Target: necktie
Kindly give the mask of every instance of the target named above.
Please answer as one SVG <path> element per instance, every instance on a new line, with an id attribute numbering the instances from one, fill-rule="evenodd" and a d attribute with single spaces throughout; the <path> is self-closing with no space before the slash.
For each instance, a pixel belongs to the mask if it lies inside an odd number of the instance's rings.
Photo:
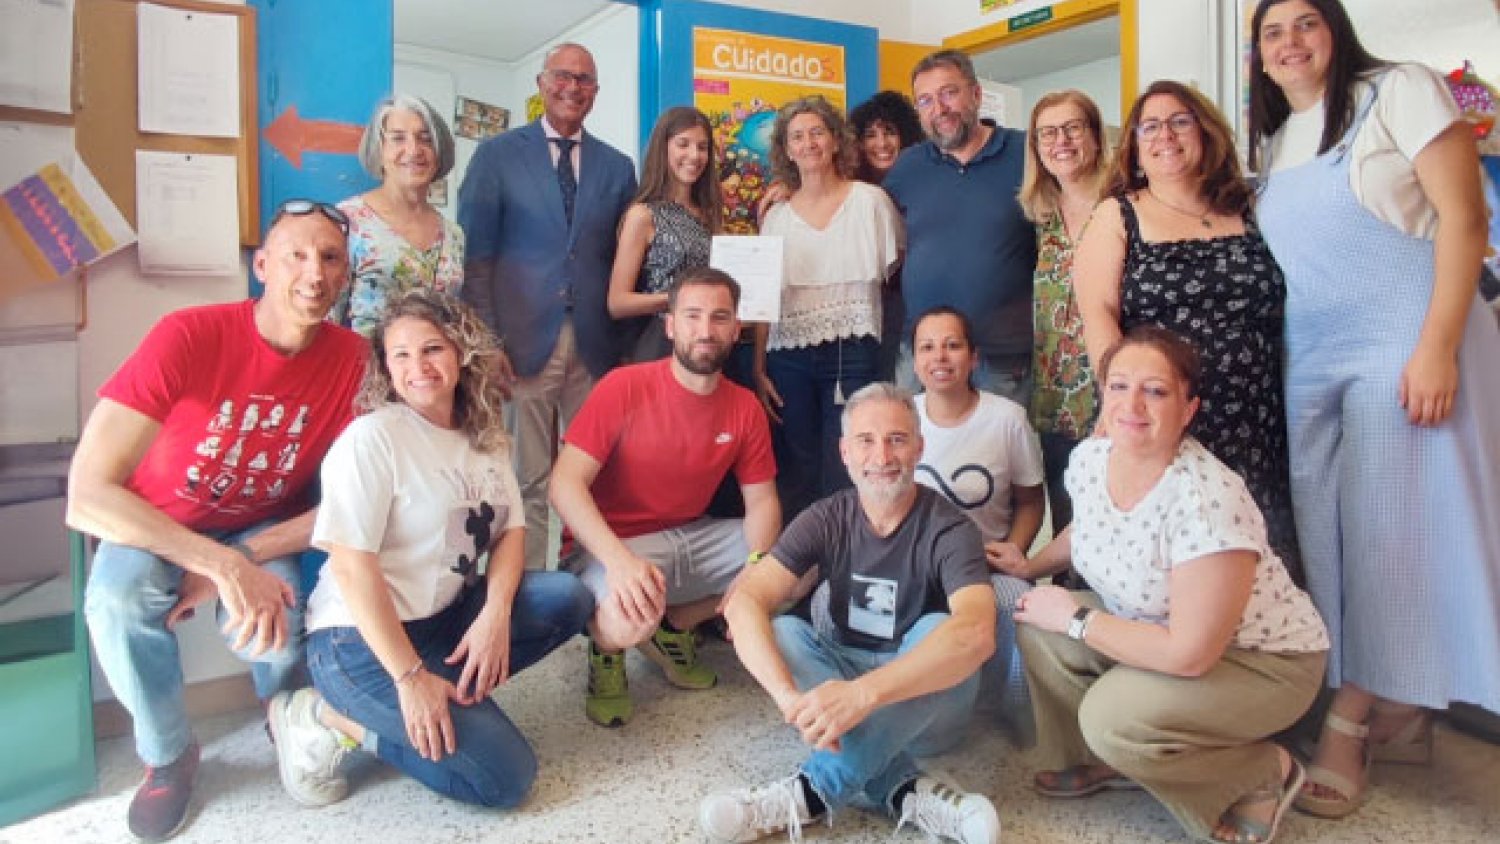
<path id="1" fill-rule="evenodd" d="M 552 138 L 551 142 L 557 145 L 559 152 L 559 156 L 557 164 L 557 178 L 563 201 L 566 219 L 569 225 L 572 225 L 577 189 L 577 181 L 572 161 L 571 152 L 577 141 L 566 138 Z"/>

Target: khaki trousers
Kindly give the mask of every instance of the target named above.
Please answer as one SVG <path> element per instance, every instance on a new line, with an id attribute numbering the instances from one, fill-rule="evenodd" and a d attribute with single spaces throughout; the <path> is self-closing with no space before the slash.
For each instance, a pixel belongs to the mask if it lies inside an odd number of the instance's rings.
<path id="1" fill-rule="evenodd" d="M 1077 641 L 1023 624 L 1017 634 L 1035 709 L 1041 764 L 1049 771 L 1100 761 L 1148 789 L 1178 820 L 1190 834 L 1206 840 L 1225 810 L 1246 793 L 1279 777 L 1277 750 L 1267 738 L 1293 724 L 1309 707 L 1321 686 L 1327 653 L 1277 654 L 1230 648 L 1208 673 L 1191 679 L 1121 665 Z M 1091 592 L 1077 592 L 1080 603 L 1098 607 L 1101 601 Z"/>
<path id="2" fill-rule="evenodd" d="M 571 319 L 564 321 L 554 350 L 540 372 L 533 376 L 518 379 L 507 414 L 514 445 L 514 466 L 526 516 L 525 567 L 531 570 L 553 569 L 548 560 L 550 513 L 548 494 L 550 474 L 560 449 L 561 434 L 579 410 L 594 383 L 578 352 Z"/>

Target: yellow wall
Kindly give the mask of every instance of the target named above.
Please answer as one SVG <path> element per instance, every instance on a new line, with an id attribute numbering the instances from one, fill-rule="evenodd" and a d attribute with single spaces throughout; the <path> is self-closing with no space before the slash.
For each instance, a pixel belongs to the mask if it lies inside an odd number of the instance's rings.
<path id="1" fill-rule="evenodd" d="M 910 96 L 910 78 L 912 70 L 920 59 L 939 48 L 935 46 L 888 40 L 880 40 L 878 58 L 879 64 L 879 90 L 894 90 Z"/>

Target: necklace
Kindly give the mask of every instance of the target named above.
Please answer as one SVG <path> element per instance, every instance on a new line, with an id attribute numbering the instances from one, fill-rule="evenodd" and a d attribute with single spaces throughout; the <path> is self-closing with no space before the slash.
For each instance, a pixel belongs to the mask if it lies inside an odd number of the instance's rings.
<path id="1" fill-rule="evenodd" d="M 1148 194 L 1157 202 L 1167 208 L 1185 217 L 1196 219 L 1207 229 L 1212 227 L 1211 221 L 1209 220 L 1207 211 L 1200 213 L 1189 211 L 1166 201 L 1156 194 L 1148 184 L 1147 188 Z"/>

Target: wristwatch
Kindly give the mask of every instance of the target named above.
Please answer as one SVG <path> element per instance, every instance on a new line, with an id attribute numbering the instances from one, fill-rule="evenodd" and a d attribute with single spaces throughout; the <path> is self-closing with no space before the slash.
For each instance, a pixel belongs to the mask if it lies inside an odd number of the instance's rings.
<path id="1" fill-rule="evenodd" d="M 752 551 L 748 556 L 746 562 L 747 565 L 753 565 L 759 562 L 767 556 L 769 552 L 765 551 Z"/>
<path id="2" fill-rule="evenodd" d="M 1089 622 L 1096 611 L 1088 607 L 1079 607 L 1075 612 L 1069 622 L 1066 633 L 1069 638 L 1079 641 L 1083 641 Z"/>

